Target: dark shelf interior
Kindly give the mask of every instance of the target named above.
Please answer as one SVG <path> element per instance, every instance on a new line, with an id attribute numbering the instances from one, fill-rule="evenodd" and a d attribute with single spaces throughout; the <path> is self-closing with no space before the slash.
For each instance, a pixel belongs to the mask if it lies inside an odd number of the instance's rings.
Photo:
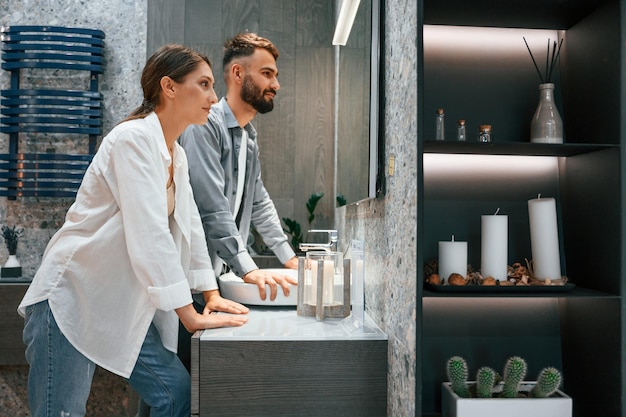
<path id="1" fill-rule="evenodd" d="M 482 0 L 476 1 L 454 0 L 424 1 L 424 24 L 438 24 L 466 26 L 501 27 L 543 29 L 567 29 L 573 26 L 600 6 L 608 2 L 608 0 L 572 0 L 565 2 L 561 0 L 502 0 L 498 1 Z"/>
<path id="2" fill-rule="evenodd" d="M 418 83 L 422 88 L 419 105 L 421 162 L 418 185 L 422 194 L 418 211 L 418 261 L 422 264 L 438 256 L 437 241 L 450 240 L 450 235 L 468 243 L 468 264 L 480 266 L 480 215 L 493 213 L 496 208 L 509 217 L 509 258 L 511 262 L 531 257 L 527 200 L 539 195 L 556 198 L 562 271 L 576 287 L 567 292 L 499 293 L 452 293 L 423 289 L 423 271 L 418 271 L 421 325 L 417 325 L 421 360 L 417 378 L 421 387 L 420 416 L 436 416 L 441 411 L 440 384 L 446 379 L 444 364 L 451 355 L 462 354 L 475 363 L 499 367 L 508 355 L 521 355 L 536 367 L 548 365 L 560 367 L 564 374 L 564 391 L 574 399 L 574 417 L 597 415 L 599 403 L 603 415 L 625 416 L 620 388 L 626 384 L 621 363 L 625 325 L 617 319 L 623 310 L 623 192 L 623 144 L 626 136 L 623 129 L 624 31 L 626 0 L 505 0 L 499 1 L 423 0 L 423 60 L 418 63 Z M 555 100 L 564 124 L 565 144 L 529 143 L 529 123 L 537 105 L 539 79 L 521 36 L 527 38 L 536 56 L 546 57 L 546 49 L 536 43 L 565 38 L 563 49 L 552 80 L 555 85 Z M 446 116 L 445 141 L 435 141 L 435 110 L 444 107 Z M 479 124 L 493 125 L 494 142 L 477 143 L 476 134 Z M 461 118 L 466 121 L 468 142 L 456 142 L 456 125 Z M 587 383 L 599 374 L 610 383 L 601 387 Z M 547 167 L 545 171 L 527 169 L 532 164 Z M 558 158 L 511 158 L 507 156 Z"/>

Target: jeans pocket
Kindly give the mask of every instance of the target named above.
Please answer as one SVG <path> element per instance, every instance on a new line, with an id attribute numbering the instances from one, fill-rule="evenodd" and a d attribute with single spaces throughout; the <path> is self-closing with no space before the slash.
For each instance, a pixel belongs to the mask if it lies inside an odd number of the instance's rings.
<path id="1" fill-rule="evenodd" d="M 36 304 L 34 304 L 25 307 L 25 319 L 28 319 L 32 314 L 35 309 Z"/>

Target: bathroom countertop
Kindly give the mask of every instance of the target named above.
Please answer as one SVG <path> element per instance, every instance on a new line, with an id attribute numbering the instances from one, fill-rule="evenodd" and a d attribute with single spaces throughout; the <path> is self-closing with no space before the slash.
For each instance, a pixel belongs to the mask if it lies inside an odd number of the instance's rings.
<path id="1" fill-rule="evenodd" d="M 373 321 L 369 316 L 365 314 L 365 325 L 361 326 L 359 321 L 355 319 L 352 315 L 344 319 L 328 318 L 322 321 L 317 321 L 315 317 L 298 316 L 295 307 L 250 307 L 249 322 L 239 327 L 212 329 L 201 331 L 198 338 L 202 341 L 230 340 L 238 340 L 257 341 L 262 340 L 269 341 L 318 340 L 387 340 L 387 336 Z"/>

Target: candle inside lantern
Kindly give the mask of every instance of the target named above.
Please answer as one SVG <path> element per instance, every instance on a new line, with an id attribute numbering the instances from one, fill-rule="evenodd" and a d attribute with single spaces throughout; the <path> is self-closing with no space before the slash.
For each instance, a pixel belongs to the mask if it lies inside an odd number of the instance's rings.
<path id="1" fill-rule="evenodd" d="M 324 305 L 331 305 L 334 300 L 334 292 L 335 270 L 335 264 L 334 260 L 325 260 L 323 266 L 323 295 L 322 299 Z"/>
<path id="2" fill-rule="evenodd" d="M 508 216 L 504 215 L 498 215 L 497 212 L 493 215 L 481 215 L 481 273 L 483 278 L 489 276 L 499 280 L 507 280 L 508 250 Z"/>
<path id="3" fill-rule="evenodd" d="M 539 195 L 537 199 L 528 200 L 531 246 L 533 270 L 534 277 L 541 280 L 550 279 L 561 279 L 560 258 L 556 206 L 554 198 L 543 198 Z"/>
<path id="4" fill-rule="evenodd" d="M 454 241 L 454 234 L 451 241 L 439 241 L 439 254 L 438 267 L 440 278 L 447 280 L 452 273 L 457 273 L 461 275 L 465 278 L 467 274 L 467 242 Z"/>
<path id="5" fill-rule="evenodd" d="M 342 253 L 338 252 L 313 251 L 306 254 L 306 261 L 304 273 L 304 303 L 313 306 L 317 306 L 317 299 L 319 291 L 318 284 L 321 279 L 322 289 L 322 305 L 332 305 L 335 300 L 335 282 L 337 273 L 341 273 L 341 279 L 343 279 L 343 274 L 342 270 L 343 264 L 343 258 Z"/>
<path id="6" fill-rule="evenodd" d="M 305 303 L 314 306 L 316 305 L 317 292 L 317 288 L 318 264 L 317 260 L 309 259 L 307 257 L 307 263 L 305 269 Z"/>

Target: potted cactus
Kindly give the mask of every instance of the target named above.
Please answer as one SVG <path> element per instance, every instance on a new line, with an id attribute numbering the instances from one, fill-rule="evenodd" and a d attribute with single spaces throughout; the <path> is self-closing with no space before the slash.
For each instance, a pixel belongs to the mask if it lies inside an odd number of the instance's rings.
<path id="1" fill-rule="evenodd" d="M 516 356 L 509 358 L 504 366 L 503 377 L 490 367 L 482 367 L 477 370 L 475 381 L 468 381 L 469 371 L 465 359 L 459 356 L 453 356 L 447 361 L 446 370 L 450 382 L 442 383 L 442 417 L 498 417 L 502 416 L 513 417 L 572 417 L 572 399 L 559 390 L 562 381 L 561 374 L 556 368 L 549 367 L 542 369 L 536 381 L 525 381 L 527 366 L 523 358 Z"/>

